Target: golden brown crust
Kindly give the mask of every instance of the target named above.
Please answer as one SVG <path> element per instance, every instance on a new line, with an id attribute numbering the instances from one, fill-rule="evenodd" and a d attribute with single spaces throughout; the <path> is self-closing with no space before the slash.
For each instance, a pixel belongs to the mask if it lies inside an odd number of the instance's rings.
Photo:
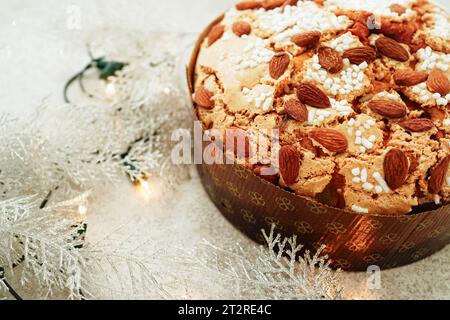
<path id="1" fill-rule="evenodd" d="M 300 2 L 292 6 L 285 3 L 272 9 L 240 6 L 241 10 L 231 9 L 220 24 L 224 26 L 224 32 L 213 32 L 200 49 L 196 68 L 195 89 L 203 88 L 212 94 L 203 96 L 197 108 L 197 114 L 206 127 L 222 129 L 236 127 L 249 131 L 256 129 L 279 129 L 281 146 L 300 152 L 298 168 L 284 158 L 284 163 L 297 172 L 296 177 L 290 169 L 287 179 L 270 177 L 271 181 L 300 195 L 313 197 L 322 202 L 339 179 L 339 200 L 332 205 L 362 213 L 400 215 L 410 213 L 417 205 L 430 202 L 443 203 L 450 201 L 450 168 L 438 164 L 450 154 L 450 97 L 446 87 L 450 75 L 450 61 L 449 16 L 445 11 L 424 0 L 401 0 L 359 1 L 330 0 L 319 2 Z M 430 89 L 429 76 L 437 71 L 448 80 L 433 82 Z M 402 175 L 392 172 L 397 160 L 401 159 Z M 257 172 L 265 163 L 247 161 Z M 442 177 L 433 177 L 437 166 Z M 215 102 L 211 108 L 208 98 Z"/>

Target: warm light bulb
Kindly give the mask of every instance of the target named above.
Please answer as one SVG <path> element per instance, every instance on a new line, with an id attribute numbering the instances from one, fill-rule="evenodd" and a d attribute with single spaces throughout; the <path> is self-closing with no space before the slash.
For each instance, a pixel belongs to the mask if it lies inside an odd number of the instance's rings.
<path id="1" fill-rule="evenodd" d="M 159 182 L 157 179 L 151 178 L 153 179 L 146 180 L 140 179 L 137 187 L 141 195 L 147 200 L 154 200 L 158 199 L 161 195 L 161 187 Z"/>
<path id="2" fill-rule="evenodd" d="M 116 94 L 116 90 L 114 84 L 110 82 L 106 85 L 105 89 L 105 93 L 108 99 L 112 99 L 115 95 Z"/>
<path id="3" fill-rule="evenodd" d="M 141 183 L 142 188 L 144 192 L 149 193 L 151 192 L 149 183 L 146 181 L 142 180 Z"/>
<path id="4" fill-rule="evenodd" d="M 87 213 L 87 207 L 85 205 L 81 205 L 78 207 L 78 211 L 81 216 L 85 216 Z"/>

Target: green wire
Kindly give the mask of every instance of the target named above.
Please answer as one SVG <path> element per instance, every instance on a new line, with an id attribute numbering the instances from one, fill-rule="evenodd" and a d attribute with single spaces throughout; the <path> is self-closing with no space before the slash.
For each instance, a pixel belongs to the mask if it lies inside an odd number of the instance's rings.
<path id="1" fill-rule="evenodd" d="M 122 62 L 112 61 L 107 60 L 103 57 L 95 59 L 92 57 L 90 62 L 79 72 L 77 73 L 67 81 L 64 87 L 63 94 L 64 101 L 67 103 L 71 103 L 71 102 L 68 96 L 68 92 L 73 83 L 78 80 L 79 85 L 83 93 L 87 95 L 92 98 L 93 96 L 87 92 L 84 86 L 83 79 L 86 72 L 94 68 L 100 71 L 99 78 L 105 80 L 114 75 L 119 71 L 123 69 L 127 64 Z"/>

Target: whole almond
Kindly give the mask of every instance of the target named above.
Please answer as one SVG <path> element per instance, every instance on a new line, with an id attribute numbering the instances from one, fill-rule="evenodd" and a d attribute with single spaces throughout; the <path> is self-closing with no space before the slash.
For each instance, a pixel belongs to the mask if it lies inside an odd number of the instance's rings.
<path id="1" fill-rule="evenodd" d="M 389 187 L 393 190 L 397 189 L 404 185 L 408 177 L 410 164 L 407 155 L 402 151 L 398 149 L 391 149 L 386 155 L 384 161 L 384 169 L 385 179 Z"/>
<path id="2" fill-rule="evenodd" d="M 370 63 L 374 61 L 376 58 L 376 52 L 372 47 L 366 46 L 361 46 L 363 47 L 351 48 L 344 52 L 343 56 L 344 60 L 346 57 L 351 63 L 359 65 L 360 64 L 364 62 Z"/>
<path id="3" fill-rule="evenodd" d="M 339 153 L 345 152 L 348 147 L 348 142 L 346 138 L 342 133 L 338 131 L 333 129 L 321 128 L 316 128 L 311 131 L 311 138 L 317 142 L 330 152 Z"/>
<path id="4" fill-rule="evenodd" d="M 428 188 L 430 193 L 432 194 L 436 194 L 440 193 L 443 188 L 449 167 L 450 161 L 450 156 L 445 157 L 447 158 L 442 159 L 439 163 L 435 168 L 431 170 L 431 176 L 429 181 L 428 182 Z"/>
<path id="5" fill-rule="evenodd" d="M 322 47 L 317 50 L 319 51 L 318 52 L 319 62 L 322 67 L 328 71 L 333 74 L 340 72 L 343 68 L 344 67 L 344 63 L 342 58 L 340 54 L 334 49 L 329 47 Z"/>
<path id="6" fill-rule="evenodd" d="M 242 21 L 237 21 L 232 25 L 232 29 L 235 34 L 239 37 L 243 36 L 244 35 L 249 35 L 251 32 L 252 28 L 250 24 L 246 22 Z"/>
<path id="7" fill-rule="evenodd" d="M 286 0 L 263 0 L 263 1 L 262 5 L 264 9 L 269 10 L 270 10 L 283 6 Z"/>
<path id="8" fill-rule="evenodd" d="M 291 185 L 295 183 L 298 177 L 300 168 L 301 156 L 299 152 L 295 147 L 291 146 L 283 146 L 279 152 L 279 167 L 280 173 L 284 181 L 287 185 Z"/>
<path id="9" fill-rule="evenodd" d="M 368 107 L 374 112 L 380 115 L 389 119 L 399 119 L 405 117 L 407 113 L 407 109 L 405 105 L 399 102 L 394 101 L 390 100 L 379 99 L 377 100 L 372 100 L 368 103 Z"/>
<path id="10" fill-rule="evenodd" d="M 403 6 L 399 4 L 393 4 L 389 7 L 391 11 L 397 13 L 398 15 L 402 15 L 406 12 L 406 8 Z"/>
<path id="11" fill-rule="evenodd" d="M 291 118 L 300 122 L 305 122 L 308 118 L 308 111 L 305 105 L 302 103 L 294 99 L 291 99 L 285 102 L 285 110 L 286 112 Z"/>
<path id="12" fill-rule="evenodd" d="M 213 94 L 209 91 L 203 87 L 198 87 L 195 92 L 194 99 L 195 103 L 204 108 L 208 109 L 212 109 L 216 106 L 215 105 L 214 101 L 212 100 Z"/>
<path id="13" fill-rule="evenodd" d="M 249 10 L 262 8 L 262 2 L 258 1 L 254 1 L 250 0 L 251 1 L 243 1 L 236 4 L 236 9 L 239 10 Z"/>
<path id="14" fill-rule="evenodd" d="M 348 30 L 354 35 L 357 36 L 362 43 L 367 44 L 368 44 L 369 41 L 368 38 L 370 34 L 370 31 L 367 25 L 369 24 L 365 21 L 365 22 L 356 21 L 352 27 Z"/>
<path id="15" fill-rule="evenodd" d="M 225 31 L 225 27 L 221 24 L 216 24 L 211 30 L 208 35 L 208 45 L 210 46 L 213 44 L 222 37 Z"/>
<path id="16" fill-rule="evenodd" d="M 297 86 L 297 95 L 300 101 L 305 104 L 318 108 L 327 108 L 331 107 L 330 99 L 328 97 L 321 89 L 316 86 L 312 84 L 303 83 Z"/>
<path id="17" fill-rule="evenodd" d="M 398 42 L 390 38 L 386 37 L 380 37 L 376 42 L 376 46 L 380 53 L 384 54 L 383 55 L 393 59 L 401 62 L 405 62 L 408 61 L 410 56 L 407 50 Z"/>
<path id="18" fill-rule="evenodd" d="M 290 62 L 290 58 L 288 54 L 283 52 L 282 52 L 275 54 L 275 55 L 271 60 L 269 64 L 269 71 L 270 75 L 273 79 L 278 80 L 286 71 L 289 66 Z"/>
<path id="19" fill-rule="evenodd" d="M 427 84 L 428 88 L 431 92 L 438 93 L 442 96 L 446 96 L 450 91 L 450 83 L 448 78 L 447 77 L 441 70 L 437 69 L 433 69 L 430 74 L 428 78 Z"/>
<path id="20" fill-rule="evenodd" d="M 416 119 L 406 120 L 399 123 L 400 126 L 409 131 L 419 133 L 428 131 L 434 128 L 435 127 L 434 123 L 429 119 L 421 118 L 420 119 Z"/>
<path id="21" fill-rule="evenodd" d="M 275 169 L 269 166 L 256 166 L 253 171 L 254 174 L 271 183 L 275 184 L 277 183 L 278 175 L 275 170 Z"/>
<path id="22" fill-rule="evenodd" d="M 321 38 L 321 32 L 317 31 L 309 31 L 311 32 L 307 32 L 300 34 L 296 35 L 291 38 L 291 41 L 300 47 L 310 48 L 315 46 L 316 45 L 317 45 Z"/>
<path id="23" fill-rule="evenodd" d="M 397 85 L 402 86 L 413 86 L 421 83 L 427 81 L 428 77 L 428 74 L 423 72 L 415 71 L 397 71 L 394 75 L 394 80 Z"/>
<path id="24" fill-rule="evenodd" d="M 299 0 L 285 0 L 283 6 L 283 7 L 290 6 L 295 6 L 297 5 Z"/>

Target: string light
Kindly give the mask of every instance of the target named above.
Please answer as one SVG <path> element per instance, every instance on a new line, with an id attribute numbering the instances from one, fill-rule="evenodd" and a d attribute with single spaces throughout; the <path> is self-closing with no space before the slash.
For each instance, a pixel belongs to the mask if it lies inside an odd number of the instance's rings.
<path id="1" fill-rule="evenodd" d="M 67 81 L 64 87 L 63 94 L 64 99 L 67 104 L 71 102 L 68 96 L 68 92 L 70 87 L 77 81 L 82 92 L 91 98 L 95 97 L 91 94 L 89 94 L 85 88 L 83 80 L 85 75 L 89 70 L 94 69 L 98 71 L 99 75 L 99 79 L 106 80 L 110 77 L 115 76 L 117 72 L 123 69 L 127 64 L 122 62 L 112 61 L 108 60 L 103 57 L 99 58 L 94 58 L 91 53 L 89 53 L 91 60 L 84 68 L 72 77 Z M 114 86 L 111 82 L 106 85 L 105 91 L 107 98 L 111 99 L 115 95 L 116 91 Z"/>
<path id="2" fill-rule="evenodd" d="M 80 215 L 84 217 L 87 213 L 87 207 L 85 205 L 81 205 L 78 207 L 78 211 Z"/>
<path id="3" fill-rule="evenodd" d="M 106 97 L 111 100 L 115 95 L 116 93 L 116 89 L 113 83 L 109 82 L 106 84 L 105 91 Z"/>
<path id="4" fill-rule="evenodd" d="M 161 185 L 160 181 L 154 178 L 150 179 L 149 178 L 145 180 L 144 179 L 140 179 L 136 185 L 138 191 L 146 201 L 156 200 L 160 198 L 162 194 L 161 193 Z"/>

